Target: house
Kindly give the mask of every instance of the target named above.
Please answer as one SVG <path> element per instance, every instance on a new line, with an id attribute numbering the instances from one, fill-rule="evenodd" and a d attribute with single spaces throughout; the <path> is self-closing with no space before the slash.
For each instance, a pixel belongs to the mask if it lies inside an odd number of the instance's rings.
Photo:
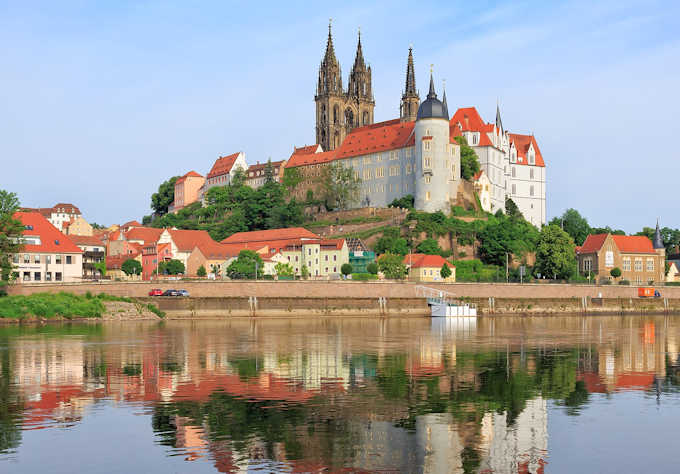
<path id="1" fill-rule="evenodd" d="M 146 242 L 141 248 L 142 262 L 142 279 L 147 281 L 152 279 L 158 268 L 158 265 L 163 261 L 168 261 L 172 259 L 172 252 L 170 243 L 159 244 L 155 242 Z"/>
<path id="2" fill-rule="evenodd" d="M 127 276 L 122 270 L 123 263 L 131 259 L 142 263 L 142 253 L 136 253 L 134 254 L 123 254 L 112 256 L 107 256 L 106 259 L 107 276 L 114 280 L 122 280 L 137 281 L 142 279 L 142 275 L 135 275 Z"/>
<path id="3" fill-rule="evenodd" d="M 668 282 L 680 282 L 680 260 L 668 260 L 669 268 L 665 281 Z"/>
<path id="4" fill-rule="evenodd" d="M 403 261 L 409 270 L 409 280 L 423 282 L 441 282 L 452 283 L 456 281 L 456 270 L 455 266 L 439 255 L 415 254 L 409 254 L 405 256 Z M 447 265 L 451 271 L 451 275 L 446 278 L 442 278 L 441 274 L 441 270 L 444 265 Z"/>
<path id="5" fill-rule="evenodd" d="M 488 177 L 488 176 L 484 170 L 480 170 L 479 172 L 474 175 L 473 180 L 474 188 L 479 198 L 480 204 L 483 211 L 488 212 L 492 212 L 491 201 L 491 196 L 490 192 L 491 186 L 491 182 Z"/>
<path id="6" fill-rule="evenodd" d="M 299 240 L 289 241 L 280 251 L 281 255 L 286 258 L 285 262 L 290 264 L 293 268 L 296 275 L 302 275 L 302 267 L 306 267 L 311 277 L 327 277 L 340 274 L 342 265 L 349 262 L 349 250 L 345 239 L 301 239 Z"/>
<path id="7" fill-rule="evenodd" d="M 18 212 L 13 215 L 14 219 L 21 221 L 25 228 L 22 237 L 23 247 L 20 253 L 12 255 L 13 271 L 19 283 L 40 282 L 77 282 L 82 280 L 83 272 L 83 251 L 52 224 L 40 212 Z"/>
<path id="8" fill-rule="evenodd" d="M 271 164 L 272 170 L 272 178 L 274 182 L 281 182 L 286 162 L 284 159 L 280 161 L 261 163 L 249 166 L 246 172 L 246 184 L 252 188 L 257 189 L 265 183 L 266 179 L 266 169 L 269 163 Z"/>
<path id="9" fill-rule="evenodd" d="M 103 276 L 100 271 L 95 268 L 95 264 L 100 263 L 105 261 L 106 253 L 105 254 L 106 247 L 104 243 L 98 238 L 94 236 L 78 235 L 69 236 L 70 240 L 83 251 L 83 270 L 82 277 L 84 280 L 89 279 L 98 279 Z"/>
<path id="10" fill-rule="evenodd" d="M 199 201 L 200 197 L 200 192 L 203 187 L 206 179 L 201 175 L 194 171 L 190 171 L 175 181 L 174 201 L 169 212 L 175 212 L 195 202 Z"/>
<path id="11" fill-rule="evenodd" d="M 237 257 L 240 251 L 246 249 L 244 244 L 225 244 L 214 242 L 201 242 L 195 246 L 187 260 L 187 275 L 193 276 L 197 276 L 198 269 L 202 266 L 206 269 L 206 274 L 212 274 L 216 277 L 222 277 L 226 268 L 226 262 L 231 262 L 231 259 Z"/>
<path id="12" fill-rule="evenodd" d="M 612 269 L 619 268 L 622 272 L 621 279 L 629 281 L 634 284 L 645 285 L 651 282 L 665 282 L 665 249 L 657 223 L 655 235 L 653 243 L 647 236 L 629 236 L 606 234 L 588 235 L 583 245 L 577 249 L 578 270 L 584 274 L 594 273 L 600 281 L 609 281 L 613 279 L 610 273 Z"/>
<path id="13" fill-rule="evenodd" d="M 59 203 L 51 208 L 22 208 L 21 211 L 26 212 L 37 212 L 44 216 L 51 224 L 61 231 L 64 223 L 76 218 L 82 216 L 81 211 L 75 205 L 68 203 Z"/>
<path id="14" fill-rule="evenodd" d="M 187 272 L 188 259 L 196 246 L 217 244 L 206 231 L 200 230 L 163 229 L 157 241 L 158 244 L 169 243 L 171 251 L 172 259 L 180 260 L 185 265 L 185 272 Z"/>
<path id="15" fill-rule="evenodd" d="M 73 218 L 69 221 L 64 222 L 62 225 L 62 230 L 66 235 L 93 236 L 93 228 L 82 216 L 78 216 Z"/>
<path id="16" fill-rule="evenodd" d="M 245 155 L 243 152 L 239 152 L 226 156 L 220 156 L 216 161 L 206 177 L 202 192 L 204 196 L 209 189 L 215 186 L 225 186 L 231 184 L 233 177 L 235 174 L 237 169 L 241 168 L 245 172 L 248 166 L 245 160 Z"/>
<path id="17" fill-rule="evenodd" d="M 279 253 L 290 243 L 294 243 L 303 240 L 318 240 L 322 238 L 307 229 L 299 227 L 293 228 L 285 228 L 246 232 L 239 232 L 223 240 L 222 243 L 227 244 L 244 244 L 244 248 L 249 249 L 256 250 L 264 256 L 270 257 L 277 253 Z M 261 249 L 266 247 L 266 251 Z"/>
<path id="18" fill-rule="evenodd" d="M 107 244 L 107 255 L 112 256 L 123 254 L 141 253 L 141 248 L 144 244 L 157 242 L 165 229 L 141 227 L 131 227 L 128 231 L 124 232 L 120 231 L 115 231 L 110 234 L 110 238 Z"/>

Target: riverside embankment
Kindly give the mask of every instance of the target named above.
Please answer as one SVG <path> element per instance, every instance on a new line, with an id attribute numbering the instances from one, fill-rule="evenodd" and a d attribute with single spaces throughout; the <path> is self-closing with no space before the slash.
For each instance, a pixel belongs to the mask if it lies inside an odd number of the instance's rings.
<path id="1" fill-rule="evenodd" d="M 430 313 L 425 299 L 418 297 L 416 289 L 420 284 L 411 282 L 280 281 L 168 281 L 154 282 L 17 285 L 10 288 L 10 294 L 25 294 L 66 291 L 80 294 L 104 292 L 111 295 L 139 298 L 142 302 L 153 301 L 170 318 L 280 317 L 339 316 L 374 317 L 379 316 L 421 317 Z M 447 284 L 427 283 L 423 285 L 452 293 L 458 298 L 477 305 L 479 314 L 623 314 L 680 312 L 680 287 L 660 287 L 662 299 L 641 299 L 637 297 L 637 286 L 542 284 L 503 284 L 465 283 Z M 192 298 L 147 298 L 151 288 L 183 288 L 190 292 Z"/>

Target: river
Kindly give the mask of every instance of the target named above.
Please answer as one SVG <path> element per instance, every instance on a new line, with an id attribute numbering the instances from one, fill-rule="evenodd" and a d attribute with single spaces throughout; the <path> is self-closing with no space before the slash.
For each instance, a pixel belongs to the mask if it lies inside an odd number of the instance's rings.
<path id="1" fill-rule="evenodd" d="M 680 418 L 680 316 L 534 317 L 482 317 L 475 319 L 292 319 L 208 321 L 128 322 L 0 326 L 0 472 L 26 473 L 117 472 L 407 472 L 458 473 L 677 472 L 677 429 Z"/>

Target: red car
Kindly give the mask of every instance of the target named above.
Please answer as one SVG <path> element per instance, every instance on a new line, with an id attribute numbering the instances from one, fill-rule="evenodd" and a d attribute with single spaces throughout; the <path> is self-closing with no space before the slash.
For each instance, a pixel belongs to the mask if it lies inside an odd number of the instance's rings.
<path id="1" fill-rule="evenodd" d="M 163 292 L 161 289 L 153 289 L 147 294 L 150 296 L 162 296 Z"/>

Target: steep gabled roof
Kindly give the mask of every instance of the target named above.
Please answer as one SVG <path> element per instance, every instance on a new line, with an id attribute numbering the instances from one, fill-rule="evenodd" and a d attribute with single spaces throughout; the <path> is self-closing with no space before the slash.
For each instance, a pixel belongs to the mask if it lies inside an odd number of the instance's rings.
<path id="1" fill-rule="evenodd" d="M 207 178 L 211 178 L 224 175 L 231 171 L 235 163 L 241 152 L 238 152 L 227 156 L 220 157 L 216 160 L 213 166 L 207 176 Z"/>
<path id="2" fill-rule="evenodd" d="M 606 239 L 608 234 L 589 234 L 584 243 L 580 248 L 579 253 L 585 254 L 598 252 L 602 247 Z"/>
<path id="3" fill-rule="evenodd" d="M 450 121 L 450 126 L 457 125 L 459 122 L 463 131 L 482 131 L 486 125 L 480 114 L 478 112 L 475 107 L 467 107 L 463 108 L 459 108 L 454 114 Z"/>
<path id="4" fill-rule="evenodd" d="M 532 143 L 535 153 L 535 166 L 546 167 L 541 153 L 534 136 L 532 135 L 525 135 L 509 133 L 509 139 L 512 144 L 514 142 L 518 157 L 517 164 L 524 165 L 528 165 L 528 152 L 529 148 Z M 521 162 L 519 158 L 522 158 Z"/>
<path id="5" fill-rule="evenodd" d="M 305 239 L 319 239 L 319 236 L 304 228 L 300 227 L 296 227 L 292 228 L 287 228 L 264 230 L 260 231 L 242 232 L 236 233 L 221 241 L 221 243 L 241 243 L 260 242 L 286 240 Z"/>
<path id="6" fill-rule="evenodd" d="M 96 236 L 89 236 L 73 235 L 68 236 L 72 242 L 76 245 L 81 246 L 79 245 L 88 246 L 104 246 L 104 242 Z"/>
<path id="7" fill-rule="evenodd" d="M 62 211 L 60 212 L 71 214 L 76 214 L 80 215 L 82 214 L 78 207 L 72 204 L 68 203 L 59 203 L 52 207 L 53 212 L 57 213 L 57 209 L 62 209 Z"/>
<path id="8" fill-rule="evenodd" d="M 26 244 L 23 247 L 23 251 L 31 253 L 45 252 L 48 253 L 82 253 L 82 250 L 73 243 L 68 236 L 64 234 L 55 227 L 41 214 L 37 212 L 16 212 L 12 218 L 19 220 L 26 227 L 23 232 L 23 236 L 32 236 L 40 238 L 40 245 Z"/>
<path id="9" fill-rule="evenodd" d="M 265 162 L 263 163 L 258 163 L 254 165 L 250 165 L 247 170 L 247 172 L 259 171 L 260 170 L 265 170 L 268 163 L 269 162 Z M 272 168 L 275 169 L 285 164 L 287 162 L 284 160 L 278 160 L 280 161 L 271 162 Z"/>
<path id="10" fill-rule="evenodd" d="M 199 245 L 209 245 L 217 243 L 210 236 L 207 231 L 201 230 L 189 230 L 167 229 L 170 235 L 172 240 L 180 252 L 189 252 Z"/>
<path id="11" fill-rule="evenodd" d="M 198 173 L 194 171 L 190 171 L 178 179 L 175 183 L 176 185 L 179 184 L 183 183 L 187 178 L 192 177 L 203 178 L 203 176 Z"/>

